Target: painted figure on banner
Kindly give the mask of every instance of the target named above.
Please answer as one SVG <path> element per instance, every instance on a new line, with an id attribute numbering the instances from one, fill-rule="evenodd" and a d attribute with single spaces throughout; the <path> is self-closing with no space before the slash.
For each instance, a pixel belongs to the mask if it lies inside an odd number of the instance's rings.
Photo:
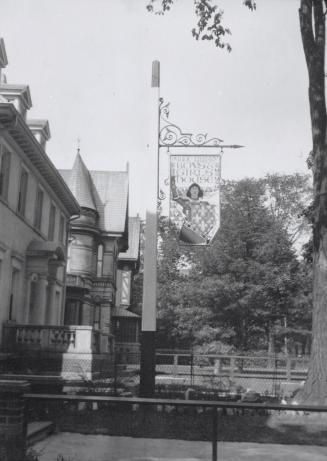
<path id="1" fill-rule="evenodd" d="M 220 155 L 170 155 L 170 183 L 171 187 L 170 216 L 171 221 L 179 230 L 179 237 L 182 242 L 197 245 L 205 245 L 210 243 L 218 230 L 220 222 L 220 192 L 219 188 L 220 182 Z"/>

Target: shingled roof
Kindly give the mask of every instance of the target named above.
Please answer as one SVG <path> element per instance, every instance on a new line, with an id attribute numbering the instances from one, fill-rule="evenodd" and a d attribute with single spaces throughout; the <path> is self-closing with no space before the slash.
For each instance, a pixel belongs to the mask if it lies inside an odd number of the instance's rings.
<path id="1" fill-rule="evenodd" d="M 71 191 L 81 207 L 88 208 L 93 210 L 97 209 L 94 201 L 93 194 L 93 187 L 91 178 L 90 174 L 81 157 L 78 152 L 72 170 L 66 170 L 67 173 L 63 175 L 64 178 Z"/>
<path id="2" fill-rule="evenodd" d="M 124 252 L 119 253 L 118 259 L 121 260 L 137 261 L 139 257 L 140 235 L 140 217 L 129 217 L 128 222 L 128 250 Z"/>
<path id="3" fill-rule="evenodd" d="M 58 170 L 75 196 L 81 207 L 91 208 L 97 211 L 99 215 L 99 226 L 101 230 L 114 233 L 123 233 L 126 229 L 127 225 L 128 207 L 128 172 L 108 171 L 89 171 L 85 165 L 80 155 L 78 153 L 72 170 Z"/>
<path id="4" fill-rule="evenodd" d="M 97 210 L 99 214 L 99 224 L 102 229 L 112 232 L 123 232 L 127 226 L 128 208 L 128 172 L 99 171 L 90 171 L 91 176 L 96 190 L 95 199 Z"/>

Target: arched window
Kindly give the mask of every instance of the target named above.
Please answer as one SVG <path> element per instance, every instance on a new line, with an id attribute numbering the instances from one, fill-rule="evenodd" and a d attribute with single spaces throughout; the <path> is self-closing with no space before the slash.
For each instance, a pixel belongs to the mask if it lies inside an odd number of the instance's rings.
<path id="1" fill-rule="evenodd" d="M 102 276 L 103 262 L 103 246 L 104 245 L 100 244 L 97 249 L 97 277 L 101 277 Z"/>

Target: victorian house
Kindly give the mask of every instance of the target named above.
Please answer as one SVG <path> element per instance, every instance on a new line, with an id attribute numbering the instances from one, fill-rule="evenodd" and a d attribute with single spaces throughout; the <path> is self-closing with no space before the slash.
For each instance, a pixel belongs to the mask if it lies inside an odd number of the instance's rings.
<path id="1" fill-rule="evenodd" d="M 134 333 L 128 337 L 134 343 L 138 341 L 138 316 L 128 310 L 130 306 L 132 277 L 137 267 L 139 248 L 139 218 L 128 218 L 128 171 L 89 171 L 78 152 L 72 170 L 59 170 L 81 208 L 80 217 L 71 219 L 69 241 L 67 275 L 67 285 L 65 311 L 65 325 L 88 325 L 103 333 L 110 335 L 112 348 L 113 342 L 121 339 L 120 331 L 117 327 L 117 319 L 122 319 L 122 324 L 131 323 L 130 330 Z"/>

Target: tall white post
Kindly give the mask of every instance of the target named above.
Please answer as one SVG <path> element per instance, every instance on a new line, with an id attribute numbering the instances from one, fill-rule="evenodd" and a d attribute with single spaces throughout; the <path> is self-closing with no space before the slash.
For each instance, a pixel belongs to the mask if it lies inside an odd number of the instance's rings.
<path id="1" fill-rule="evenodd" d="M 159 96 L 160 80 L 160 62 L 155 60 L 152 64 L 151 98 L 149 112 L 149 121 L 148 125 L 149 139 L 147 147 L 147 168 L 148 174 L 144 177 L 147 183 L 146 212 L 145 246 L 144 255 L 144 270 L 143 293 L 142 318 L 141 345 L 140 395 L 140 397 L 153 397 L 155 389 L 155 343 L 156 321 L 157 285 L 157 217 L 158 183 L 158 170 L 159 166 L 158 161 Z"/>

